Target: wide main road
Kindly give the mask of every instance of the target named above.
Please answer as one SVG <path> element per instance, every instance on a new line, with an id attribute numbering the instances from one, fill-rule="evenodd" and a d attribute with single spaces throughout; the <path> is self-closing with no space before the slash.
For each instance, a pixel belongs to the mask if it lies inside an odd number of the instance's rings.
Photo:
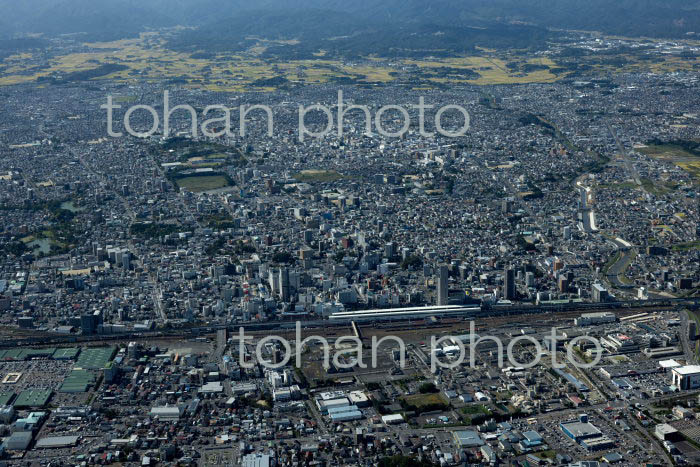
<path id="1" fill-rule="evenodd" d="M 639 173 L 635 167 L 633 162 L 629 156 L 629 152 L 625 150 L 624 146 L 621 141 L 617 133 L 608 122 L 607 126 L 610 133 L 614 139 L 618 148 L 621 157 L 624 163 L 626 171 L 628 176 L 632 178 L 638 186 L 642 185 Z"/>

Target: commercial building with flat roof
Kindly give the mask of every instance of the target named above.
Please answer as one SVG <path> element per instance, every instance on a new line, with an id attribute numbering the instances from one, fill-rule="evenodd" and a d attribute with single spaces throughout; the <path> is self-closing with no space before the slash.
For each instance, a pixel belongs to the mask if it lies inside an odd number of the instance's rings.
<path id="1" fill-rule="evenodd" d="M 16 420 L 13 425 L 13 429 L 17 431 L 34 431 L 40 425 L 47 415 L 47 412 L 30 412 L 26 417 Z"/>
<path id="2" fill-rule="evenodd" d="M 658 362 L 660 367 L 666 370 L 676 368 L 682 366 L 682 365 L 675 360 L 673 359 L 670 359 L 666 360 L 662 360 Z"/>
<path id="3" fill-rule="evenodd" d="M 367 407 L 371 404 L 366 394 L 362 391 L 353 391 L 348 394 L 348 397 L 351 403 L 359 407 Z"/>
<path id="4" fill-rule="evenodd" d="M 590 451 L 596 451 L 611 448 L 615 445 L 613 441 L 606 436 L 603 435 L 598 437 L 586 439 L 581 441 L 581 446 Z"/>
<path id="5" fill-rule="evenodd" d="M 597 437 L 602 434 L 600 430 L 592 424 L 586 421 L 586 422 L 577 420 L 575 421 L 562 422 L 560 426 L 563 432 L 569 437 L 579 443 L 583 440 L 589 438 Z"/>
<path id="6" fill-rule="evenodd" d="M 577 390 L 581 392 L 585 392 L 589 391 L 588 386 L 569 373 L 557 368 L 554 368 L 553 371 L 563 378 L 569 383 L 573 385 Z"/>
<path id="7" fill-rule="evenodd" d="M 244 394 L 250 392 L 254 392 L 258 389 L 255 383 L 239 383 L 237 384 L 231 384 L 231 388 L 233 395 L 239 395 Z"/>
<path id="8" fill-rule="evenodd" d="M 603 434 L 599 429 L 589 422 L 586 415 L 581 415 L 578 420 L 562 422 L 559 426 L 565 434 L 587 450 L 594 451 L 608 448 L 614 446 L 613 441 Z"/>
<path id="9" fill-rule="evenodd" d="M 261 454 L 249 454 L 242 457 L 241 462 L 242 467 L 270 467 L 271 463 L 271 459 L 269 455 Z"/>
<path id="10" fill-rule="evenodd" d="M 383 423 L 388 424 L 386 425 L 396 424 L 400 424 L 404 422 L 404 420 L 403 415 L 399 414 L 388 414 L 390 415 L 385 415 L 381 417 Z"/>
<path id="11" fill-rule="evenodd" d="M 682 390 L 696 389 L 700 387 L 700 365 L 688 365 L 684 366 L 678 367 L 672 369 L 672 384 Z"/>
<path id="12" fill-rule="evenodd" d="M 656 425 L 655 429 L 654 434 L 659 440 L 664 441 L 676 441 L 680 436 L 678 430 L 672 426 L 665 423 Z"/>
<path id="13" fill-rule="evenodd" d="M 531 430 L 522 433 L 523 437 L 523 444 L 530 448 L 542 445 L 544 441 L 541 435 L 535 431 Z"/>
<path id="14" fill-rule="evenodd" d="M 469 430 L 461 430 L 459 431 L 455 431 L 453 434 L 455 441 L 460 448 L 470 448 L 483 446 L 485 443 L 480 436 L 478 432 Z"/>

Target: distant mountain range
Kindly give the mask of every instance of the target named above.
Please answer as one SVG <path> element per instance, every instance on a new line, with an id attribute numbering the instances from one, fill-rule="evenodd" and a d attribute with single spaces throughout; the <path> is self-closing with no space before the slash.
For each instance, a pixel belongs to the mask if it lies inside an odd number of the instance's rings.
<path id="1" fill-rule="evenodd" d="M 196 52 L 238 51 L 247 49 L 262 39 L 279 41 L 267 44 L 264 55 L 298 59 L 311 58 L 322 49 L 326 56 L 360 57 L 372 54 L 385 57 L 404 57 L 443 56 L 459 53 L 473 52 L 477 46 L 493 48 L 538 48 L 557 35 L 543 28 L 526 25 L 479 21 L 471 25 L 449 24 L 426 21 L 411 22 L 379 17 L 366 17 L 359 12 L 343 13 L 331 10 L 311 9 L 307 10 L 267 11 L 253 11 L 217 21 L 192 30 L 184 31 L 168 43 L 174 49 Z M 280 43 L 280 41 L 294 39 L 294 43 Z"/>
<path id="2" fill-rule="evenodd" d="M 471 50 L 474 46 L 499 47 L 537 47 L 554 36 L 546 29 L 588 30 L 620 35 L 679 38 L 692 31 L 700 34 L 700 0 L 361 0 L 259 0 L 255 2 L 235 0 L 0 0 L 0 32 L 5 38 L 28 33 L 41 33 L 45 35 L 80 34 L 87 40 L 110 40 L 134 36 L 147 29 L 181 25 L 193 28 L 173 39 L 171 45 L 176 48 L 198 50 L 237 50 L 247 45 L 247 37 L 252 36 L 269 39 L 299 39 L 301 44 L 286 47 L 285 54 L 306 55 L 321 48 L 352 54 L 376 50 L 379 55 L 412 53 L 420 55 L 424 51 L 452 53 Z"/>

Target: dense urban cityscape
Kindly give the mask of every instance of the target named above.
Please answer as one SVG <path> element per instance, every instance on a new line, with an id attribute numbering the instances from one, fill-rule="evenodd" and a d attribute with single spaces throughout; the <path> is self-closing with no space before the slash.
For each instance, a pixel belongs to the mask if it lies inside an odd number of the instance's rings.
<path id="1" fill-rule="evenodd" d="M 693 69 L 596 71 L 534 82 L 490 84 L 434 80 L 431 86 L 410 86 L 422 67 L 383 57 L 346 62 L 351 67 L 387 68 L 395 81 L 368 83 L 323 82 L 290 86 L 268 81 L 264 90 L 220 90 L 189 81 L 104 77 L 60 81 L 62 70 L 44 79 L 0 83 L 0 465 L 45 466 L 71 465 L 416 466 L 497 465 L 700 465 L 700 211 L 699 74 Z M 691 40 L 642 40 L 575 33 L 566 49 L 597 53 L 642 47 L 650 60 L 682 60 L 700 53 L 700 44 Z M 207 123 L 221 134 L 205 136 L 192 113 L 163 105 L 167 90 L 171 107 L 188 104 L 199 119 L 212 106 L 233 110 L 228 133 L 221 119 Z M 325 106 L 333 116 L 314 110 L 305 115 L 306 139 L 300 131 L 299 107 Z M 90 48 L 60 37 L 58 49 L 81 55 Z M 559 55 L 561 45 L 537 52 L 539 64 Z M 345 112 L 343 128 L 337 127 L 338 106 L 367 106 Z M 36 54 L 22 59 L 29 68 L 51 59 Z M 16 59 L 6 57 L 2 75 L 10 76 Z M 468 125 L 465 135 L 453 137 L 436 130 L 455 131 Z M 115 102 L 108 127 L 105 102 Z M 142 135 L 126 135 L 124 121 Z M 169 134 L 161 125 L 169 115 Z"/>

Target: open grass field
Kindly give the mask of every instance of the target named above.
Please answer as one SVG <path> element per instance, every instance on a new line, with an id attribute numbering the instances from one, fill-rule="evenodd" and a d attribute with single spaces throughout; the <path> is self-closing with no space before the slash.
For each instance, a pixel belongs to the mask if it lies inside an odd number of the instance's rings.
<path id="1" fill-rule="evenodd" d="M 388 83 L 397 80 L 398 71 L 407 65 L 416 64 L 427 70 L 435 71 L 448 67 L 479 73 L 479 78 L 462 79 L 458 76 L 447 79 L 433 78 L 425 81 L 424 85 L 452 83 L 493 84 L 544 82 L 554 81 L 559 78 L 547 70 L 539 70 L 525 74 L 512 72 L 505 67 L 504 59 L 492 57 L 492 52 L 484 50 L 485 55 L 435 60 L 394 60 L 390 62 L 371 57 L 355 62 L 326 58 L 324 51 L 319 51 L 317 59 L 278 61 L 261 58 L 260 54 L 265 50 L 266 43 L 239 54 L 219 54 L 210 59 L 194 58 L 192 54 L 176 52 L 165 48 L 165 39 L 156 32 L 142 34 L 139 38 L 108 42 L 84 44 L 87 50 L 76 53 L 57 54 L 46 63 L 40 62 L 30 54 L 14 55 L 0 62 L 0 85 L 36 82 L 38 78 L 57 77 L 70 73 L 91 70 L 105 64 L 119 64 L 128 68 L 95 79 L 158 81 L 163 80 L 175 80 L 184 86 L 223 92 L 267 91 L 274 90 L 275 86 L 255 85 L 255 81 L 273 78 L 285 78 L 289 83 L 320 84 L 344 79 L 370 84 Z M 524 57 L 521 63 L 533 63 L 548 66 L 557 66 L 551 59 Z M 134 97 L 122 96 L 122 102 L 129 102 Z"/>
<path id="2" fill-rule="evenodd" d="M 676 165 L 695 177 L 696 181 L 700 182 L 700 157 L 697 156 L 687 151 L 681 147 L 673 144 L 666 144 L 662 145 L 651 145 L 638 148 L 639 151 L 651 157 L 656 158 L 670 162 Z"/>
<path id="3" fill-rule="evenodd" d="M 695 241 L 693 242 L 689 242 L 678 244 L 672 246 L 672 250 L 677 251 L 688 251 L 696 249 L 700 249 L 700 241 Z"/>
<path id="4" fill-rule="evenodd" d="M 61 77 L 71 73 L 92 70 L 107 64 L 121 65 L 127 68 L 91 79 L 95 80 L 136 81 L 148 82 L 171 81 L 186 87 L 219 92 L 266 92 L 275 90 L 276 86 L 257 81 L 283 77 L 288 84 L 319 84 L 337 82 L 357 82 L 374 86 L 394 82 L 410 82 L 413 88 L 426 89 L 452 84 L 490 85 L 540 83 L 554 82 L 569 75 L 564 59 L 519 51 L 499 51 L 481 48 L 471 56 L 417 59 L 386 59 L 367 57 L 351 61 L 330 57 L 323 49 L 314 54 L 315 59 L 293 60 L 278 60 L 265 58 L 263 54 L 267 48 L 282 42 L 260 39 L 255 46 L 239 53 L 220 53 L 208 58 L 196 54 L 177 52 L 165 47 L 167 35 L 157 32 L 147 32 L 137 38 L 108 42 L 92 43 L 66 50 L 49 51 L 49 59 L 27 53 L 13 55 L 0 61 L 0 86 L 36 82 L 39 78 Z M 609 56 L 610 63 L 601 62 L 598 57 L 576 57 L 575 62 L 591 66 L 594 74 L 633 72 L 663 73 L 700 70 L 700 59 L 675 56 L 657 56 L 652 61 L 625 54 Z M 418 67 L 421 73 L 427 73 L 427 78 L 417 80 L 410 67 Z M 133 96 L 121 96 L 122 102 L 131 102 Z M 443 73 L 446 68 L 451 70 L 447 76 Z"/>
<path id="5" fill-rule="evenodd" d="M 677 164 L 680 167 L 690 173 L 700 182 L 700 161 L 696 161 L 694 162 L 681 162 Z"/>
<path id="6" fill-rule="evenodd" d="M 227 179 L 223 176 L 217 175 L 212 176 L 197 176 L 180 178 L 176 180 L 178 187 L 185 190 L 193 192 L 200 192 L 218 189 L 229 186 Z"/>
<path id="7" fill-rule="evenodd" d="M 303 170 L 303 171 L 293 174 L 292 177 L 297 180 L 301 182 L 329 182 L 344 179 L 342 178 L 346 178 L 341 174 L 335 171 L 323 170 Z"/>
<path id="8" fill-rule="evenodd" d="M 405 402 L 412 406 L 419 408 L 419 409 L 426 406 L 431 406 L 437 404 L 447 404 L 446 399 L 442 395 L 438 393 L 432 394 L 418 394 L 406 396 L 403 398 Z"/>
<path id="9" fill-rule="evenodd" d="M 486 415 L 491 415 L 491 411 L 484 405 L 479 404 L 475 405 L 470 405 L 465 407 L 461 410 L 463 414 L 470 415 L 477 415 L 481 414 Z"/>
<path id="10" fill-rule="evenodd" d="M 465 79 L 453 78 L 448 79 L 438 78 L 431 78 L 432 82 L 449 83 L 466 83 L 480 85 L 509 84 L 539 83 L 556 81 L 559 77 L 548 70 L 539 70 L 528 73 L 520 73 L 509 70 L 504 59 L 487 54 L 483 56 L 476 56 L 449 58 L 438 60 L 407 60 L 403 63 L 410 65 L 415 65 L 422 69 L 429 69 L 438 70 L 444 67 L 465 70 L 465 74 L 470 71 L 478 73 L 479 77 L 475 79 L 463 78 Z M 524 63 L 540 64 L 548 67 L 556 65 L 549 59 L 538 59 L 526 58 L 518 60 Z"/>
<path id="11" fill-rule="evenodd" d="M 659 182 L 652 180 L 648 178 L 642 178 L 641 180 L 642 188 L 648 192 L 648 193 L 653 194 L 658 196 L 666 194 L 670 192 L 671 190 L 663 184 Z"/>

